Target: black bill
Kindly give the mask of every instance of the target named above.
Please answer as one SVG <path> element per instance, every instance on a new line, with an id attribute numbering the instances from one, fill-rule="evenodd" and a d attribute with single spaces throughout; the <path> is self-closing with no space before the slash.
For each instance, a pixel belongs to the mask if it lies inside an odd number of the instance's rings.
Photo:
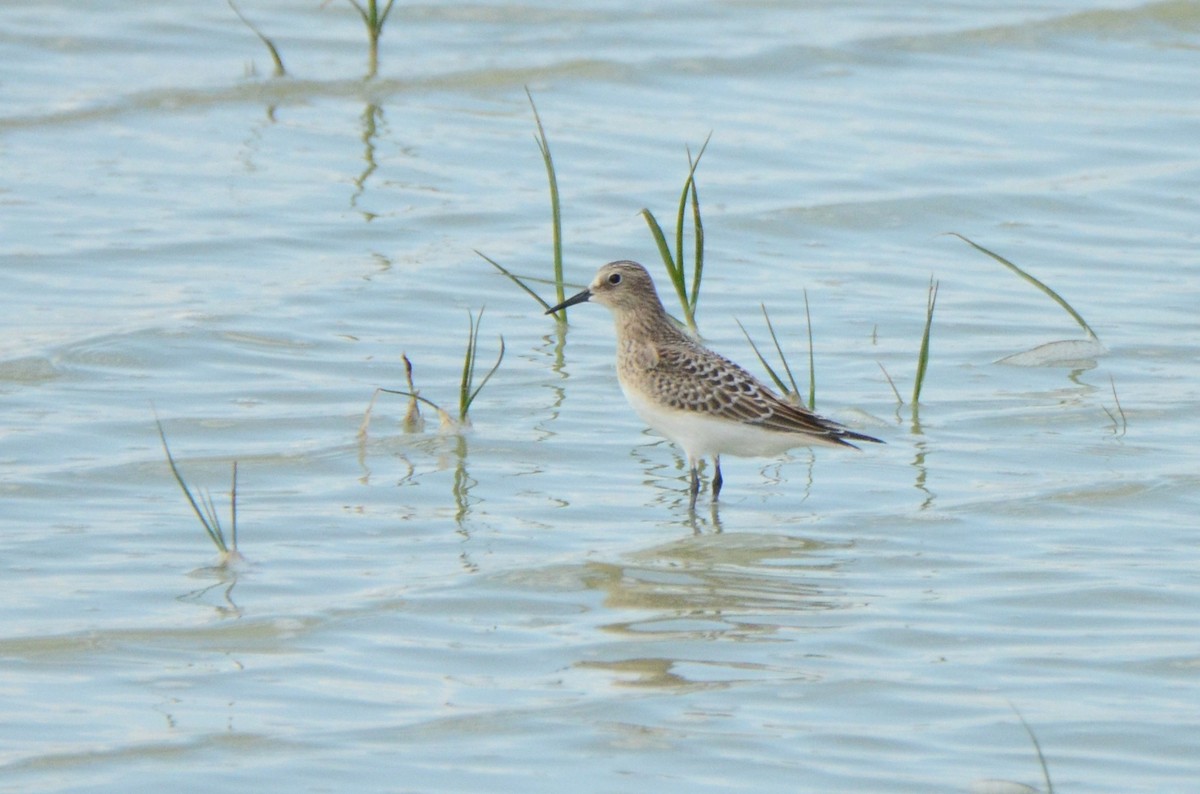
<path id="1" fill-rule="evenodd" d="M 553 307 L 548 309 L 544 314 L 552 314 L 560 310 L 589 300 L 592 294 L 590 289 L 586 289 L 581 292 Z"/>

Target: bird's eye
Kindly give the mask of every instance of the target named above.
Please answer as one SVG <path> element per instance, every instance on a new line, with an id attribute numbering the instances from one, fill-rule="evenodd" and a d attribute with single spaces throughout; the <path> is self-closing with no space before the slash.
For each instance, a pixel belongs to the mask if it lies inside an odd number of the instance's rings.
<path id="1" fill-rule="evenodd" d="M 618 273 L 612 273 L 608 278 L 608 283 L 612 285 L 618 285 L 622 280 L 622 276 Z"/>

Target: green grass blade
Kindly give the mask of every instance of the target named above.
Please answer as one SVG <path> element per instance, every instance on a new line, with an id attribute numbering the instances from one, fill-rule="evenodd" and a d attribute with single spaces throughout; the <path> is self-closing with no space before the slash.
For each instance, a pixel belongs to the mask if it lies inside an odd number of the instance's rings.
<path id="1" fill-rule="evenodd" d="M 246 17 L 234 3 L 233 0 L 227 0 L 228 5 L 238 17 L 263 43 L 267 48 L 274 63 L 274 76 L 278 77 L 286 75 L 286 70 L 276 47 L 272 41 L 255 25 Z"/>
<path id="2" fill-rule="evenodd" d="M 466 416 L 468 408 L 474 373 L 477 344 L 477 339 L 479 331 L 474 314 L 469 312 L 469 331 L 460 385 L 459 400 L 459 413 L 460 419 Z M 480 320 L 483 315 L 481 310 Z"/>
<path id="3" fill-rule="evenodd" d="M 372 37 L 377 39 L 381 34 L 386 20 L 392 9 L 395 0 L 389 0 L 382 13 L 379 13 L 376 0 L 369 0 L 368 4 L 366 9 L 356 0 L 348 0 L 359 14 Z"/>
<path id="4" fill-rule="evenodd" d="M 764 304 L 760 305 L 768 330 L 777 353 L 782 363 L 785 372 L 791 385 L 790 393 L 799 395 L 798 387 L 782 349 Z"/>
<path id="5" fill-rule="evenodd" d="M 815 363 L 813 337 L 811 316 L 806 287 L 803 291 L 805 305 L 808 341 L 809 359 L 809 373 L 810 377 L 809 384 L 809 410 L 815 410 Z"/>
<path id="6" fill-rule="evenodd" d="M 355 0 L 347 0 L 357 11 L 361 17 L 365 25 L 370 29 L 371 23 L 370 14 Z"/>
<path id="7" fill-rule="evenodd" d="M 177 483 L 180 487 L 197 517 L 212 541 L 219 551 L 228 553 L 228 549 L 222 535 L 206 517 L 179 470 L 171 452 L 165 436 L 165 432 L 160 421 L 156 418 L 156 424 L 162 445 L 171 471 Z"/>
<path id="8" fill-rule="evenodd" d="M 217 514 L 214 502 L 209 491 L 205 489 L 200 498 L 201 505 L 204 509 L 207 516 L 209 525 L 213 527 L 216 533 L 221 539 L 224 546 L 224 533 Z"/>
<path id="9" fill-rule="evenodd" d="M 381 30 L 391 12 L 392 8 L 394 4 L 394 0 L 389 0 L 382 13 L 378 15 L 376 24 L 377 29 Z"/>
<path id="10" fill-rule="evenodd" d="M 1015 705 L 1010 702 L 1009 704 L 1025 729 L 1033 745 L 1040 765 L 1042 770 L 1044 779 L 1047 789 L 1047 794 L 1054 794 L 1054 787 L 1050 775 L 1045 757 L 1039 742 L 1031 727 L 1020 712 Z"/>
<path id="11" fill-rule="evenodd" d="M 704 231 L 701 216 L 697 189 L 693 181 L 691 193 L 691 200 L 694 237 L 694 261 L 692 277 L 692 287 L 689 299 L 689 315 L 694 317 L 696 311 L 703 271 L 704 243 Z"/>
<path id="12" fill-rule="evenodd" d="M 687 327 L 694 333 L 697 329 L 695 317 L 703 272 L 704 232 L 695 177 L 696 170 L 711 137 L 711 133 L 694 159 L 688 150 L 689 171 L 678 201 L 674 239 L 675 249 L 673 253 L 661 226 L 649 208 L 643 208 L 640 213 L 646 220 L 672 284 L 680 301 Z M 690 289 L 684 264 L 684 248 L 683 241 L 687 215 L 690 206 L 692 215 L 695 247 L 694 263 Z"/>
<path id="13" fill-rule="evenodd" d="M 661 226 L 649 208 L 643 208 L 640 213 L 646 221 L 653 237 L 663 262 L 674 284 L 676 266 Z"/>
<path id="14" fill-rule="evenodd" d="M 758 359 L 780 391 L 785 396 L 790 394 L 788 387 L 766 360 L 753 340 L 741 322 L 735 319 Z"/>
<path id="15" fill-rule="evenodd" d="M 690 174 L 682 192 L 677 212 L 675 232 L 675 251 L 673 259 L 677 266 L 672 276 L 677 282 L 677 289 L 681 294 L 685 310 L 690 306 L 690 301 L 687 295 L 686 276 L 684 269 L 683 248 L 683 240 L 685 213 L 688 205 L 687 201 L 690 194 L 691 184 Z"/>
<path id="16" fill-rule="evenodd" d="M 562 244 L 561 207 L 556 172 L 545 131 L 531 93 L 527 86 L 525 90 L 533 112 L 538 133 L 536 140 L 546 168 L 551 202 L 552 218 L 552 234 L 554 274 L 556 289 L 556 305 L 565 301 Z M 566 309 L 561 311 L 561 320 L 566 321 Z"/>
<path id="17" fill-rule="evenodd" d="M 470 395 L 467 401 L 466 407 L 461 418 L 466 421 L 467 416 L 466 412 L 477 396 L 498 369 L 502 361 L 505 354 L 505 345 L 503 336 L 499 336 L 500 345 L 498 358 L 495 363 L 479 384 Z"/>
<path id="18" fill-rule="evenodd" d="M 459 414 L 460 422 L 466 423 L 470 407 L 474 400 L 498 369 L 503 359 L 505 352 L 505 345 L 502 335 L 500 339 L 500 351 L 496 362 L 478 385 L 474 386 L 478 347 L 478 336 L 481 330 L 483 309 L 477 318 L 469 312 L 469 319 L 470 323 L 467 348 L 464 358 L 464 365 L 460 389 Z"/>
<path id="19" fill-rule="evenodd" d="M 1080 314 L 1063 298 L 1055 291 L 1043 282 L 1002 256 L 981 246 L 963 235 L 950 231 L 949 234 L 958 238 L 1004 266 L 1035 287 L 1054 301 L 1070 315 L 1083 329 L 1091 339 L 1098 341 L 1098 336 Z"/>
<path id="20" fill-rule="evenodd" d="M 238 548 L 237 507 L 237 483 L 238 465 L 236 459 L 232 465 L 231 502 L 231 537 L 232 549 L 235 553 Z"/>
<path id="21" fill-rule="evenodd" d="M 698 300 L 703 270 L 704 242 L 704 230 L 701 218 L 698 191 L 695 180 L 695 173 L 712 136 L 710 131 L 694 161 L 688 149 L 689 173 L 685 185 L 684 198 L 690 193 L 693 222 L 695 252 L 691 293 L 688 303 L 688 317 L 694 318 Z M 678 256 L 680 268 L 682 269 L 683 206 L 681 204 L 678 224 Z M 690 324 L 695 330 L 694 321 L 689 320 Z"/>
<path id="22" fill-rule="evenodd" d="M 477 250 L 474 252 L 489 263 L 502 274 L 508 278 L 541 305 L 544 310 L 549 310 L 552 306 L 544 300 L 518 276 L 514 274 L 489 257 Z M 565 316 L 565 309 L 561 313 Z"/>
<path id="23" fill-rule="evenodd" d="M 929 356 L 931 329 L 939 283 L 931 277 L 927 301 L 927 314 L 919 354 L 918 363 L 913 392 L 912 402 L 915 412 L 927 370 Z"/>
<path id="24" fill-rule="evenodd" d="M 683 254 L 683 236 L 686 213 L 689 205 L 688 201 L 695 184 L 695 172 L 711 137 L 711 133 L 705 141 L 695 159 L 691 157 L 690 150 L 688 151 L 689 171 L 683 187 L 678 205 L 676 224 L 676 252 L 675 259 L 682 272 Z"/>
<path id="25" fill-rule="evenodd" d="M 445 413 L 443 409 L 437 404 L 431 400 L 415 392 L 403 390 L 398 390 L 381 387 L 376 390 L 382 393 L 393 394 L 408 397 L 425 404 L 440 413 Z"/>
<path id="26" fill-rule="evenodd" d="M 661 226 L 651 211 L 644 207 L 640 213 L 645 219 L 651 232 L 671 281 L 686 313 L 688 306 L 688 300 L 681 267 L 677 265 L 673 257 Z"/>
<path id="27" fill-rule="evenodd" d="M 903 406 L 904 402 L 896 386 L 894 381 L 881 362 L 877 362 L 888 384 L 891 388 L 899 406 Z"/>

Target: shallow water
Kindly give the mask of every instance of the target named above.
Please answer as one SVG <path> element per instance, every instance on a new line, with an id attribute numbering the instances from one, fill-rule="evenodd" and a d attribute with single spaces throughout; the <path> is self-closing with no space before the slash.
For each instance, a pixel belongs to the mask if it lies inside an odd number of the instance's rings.
<path id="1" fill-rule="evenodd" d="M 383 37 L 380 76 L 368 82 L 362 27 L 348 4 L 245 3 L 242 10 L 276 40 L 291 76 L 272 80 L 265 49 L 224 5 L 187 9 L 115 3 L 0 5 L 0 273 L 6 298 L 0 321 L 3 605 L 0 791 L 180 790 L 625 791 L 948 791 L 1046 785 L 1018 710 L 1038 738 L 1058 792 L 1186 791 L 1200 773 L 1196 454 L 1200 281 L 1196 260 L 1200 3 L 956 5 L 738 3 L 397 5 Z M 580 284 L 610 258 L 641 259 L 666 286 L 640 208 L 670 222 L 692 153 L 713 133 L 698 172 L 708 251 L 699 326 L 712 346 L 747 364 L 755 360 L 734 318 L 765 342 L 760 301 L 806 381 L 805 292 L 812 310 L 818 409 L 888 442 L 859 452 L 799 450 L 783 461 L 728 460 L 721 508 L 688 519 L 684 461 L 626 411 L 613 377 L 611 320 L 601 307 L 579 307 L 563 331 L 473 252 L 476 248 L 523 275 L 550 272 L 549 202 L 525 85 L 536 98 L 559 171 L 568 278 Z M 460 433 L 403 430 L 404 399 L 381 396 L 364 440 L 356 435 L 375 387 L 404 388 L 403 351 L 424 396 L 454 407 L 469 314 L 483 309 L 480 357 L 491 365 L 503 334 L 507 355 Z M 186 477 L 225 509 L 232 460 L 239 461 L 239 534 L 246 563 L 223 569 L 171 478 L 153 423 L 157 412 Z M 1080 352 L 1083 331 L 1043 294 L 945 231 L 963 233 L 1041 277 L 1088 319 L 1102 346 Z M 939 281 L 930 367 L 918 414 L 898 404 L 880 365 L 909 398 L 931 275 Z"/>

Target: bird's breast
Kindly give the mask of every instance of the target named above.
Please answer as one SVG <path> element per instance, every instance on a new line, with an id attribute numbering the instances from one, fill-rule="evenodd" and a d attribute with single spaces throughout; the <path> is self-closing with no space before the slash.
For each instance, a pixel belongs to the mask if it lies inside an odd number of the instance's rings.
<path id="1" fill-rule="evenodd" d="M 652 369 L 658 364 L 659 356 L 654 346 L 642 340 L 628 338 L 619 341 L 618 346 L 617 365 L 619 374 L 623 379 L 627 377 L 634 377 L 639 373 L 644 373 Z"/>

